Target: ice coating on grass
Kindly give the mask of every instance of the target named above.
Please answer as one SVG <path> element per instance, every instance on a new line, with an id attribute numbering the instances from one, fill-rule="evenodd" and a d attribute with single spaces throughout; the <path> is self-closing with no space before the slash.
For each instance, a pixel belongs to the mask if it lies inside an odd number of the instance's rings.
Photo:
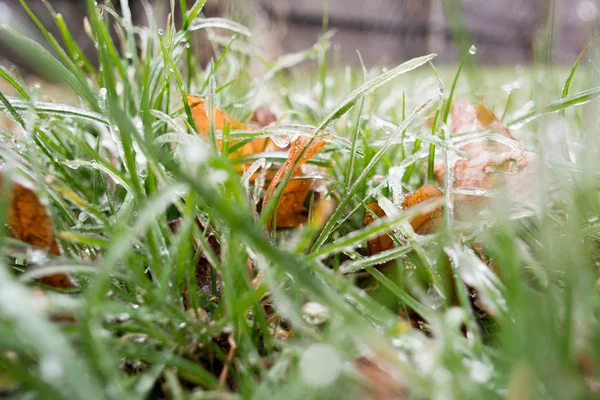
<path id="1" fill-rule="evenodd" d="M 444 249 L 450 258 L 451 262 L 457 267 L 462 278 L 466 284 L 476 289 L 482 302 L 485 306 L 486 310 L 493 314 L 497 314 L 508 311 L 507 305 L 502 292 L 502 284 L 499 279 L 474 253 L 471 249 L 465 248 L 461 249 L 456 245 L 451 247 L 447 245 Z"/>
<path id="2" fill-rule="evenodd" d="M 248 169 L 246 170 L 242 176 L 241 180 L 244 186 L 244 187 L 248 188 L 249 184 L 249 181 L 253 174 L 261 168 L 265 168 L 266 164 L 266 159 L 264 158 L 260 158 L 252 163 Z"/>

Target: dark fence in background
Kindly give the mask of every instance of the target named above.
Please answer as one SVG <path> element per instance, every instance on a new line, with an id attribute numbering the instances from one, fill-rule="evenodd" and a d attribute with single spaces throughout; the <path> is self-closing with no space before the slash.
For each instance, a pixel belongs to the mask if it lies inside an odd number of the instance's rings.
<path id="1" fill-rule="evenodd" d="M 587 43 L 600 29 L 600 0 L 498 0 L 262 0 L 258 0 L 260 10 L 274 23 L 278 23 L 281 28 L 281 48 L 286 51 L 294 51 L 312 44 L 321 32 L 324 3 L 328 3 L 329 27 L 338 30 L 335 40 L 341 50 L 342 57 L 348 61 L 357 60 L 355 49 L 359 49 L 364 59 L 370 62 L 396 62 L 431 52 L 439 53 L 438 61 L 457 61 L 462 55 L 456 51 L 453 39 L 458 35 L 469 33 L 480 60 L 490 65 L 533 62 L 536 43 L 547 36 L 548 20 L 552 18 L 552 62 L 572 62 Z M 463 32 L 452 30 L 454 24 L 462 28 Z"/>
<path id="2" fill-rule="evenodd" d="M 245 23 L 252 22 L 259 32 L 256 40 L 261 42 L 271 56 L 310 47 L 318 38 L 322 30 L 324 3 L 328 4 L 329 28 L 337 30 L 333 43 L 344 62 L 357 63 L 355 49 L 359 50 L 367 63 L 396 63 L 430 52 L 439 53 L 438 62 L 456 62 L 462 55 L 455 47 L 457 35 L 464 40 L 463 47 L 472 43 L 476 46 L 479 60 L 487 64 L 503 64 L 526 63 L 534 60 L 535 49 L 541 38 L 548 38 L 547 27 L 552 26 L 552 62 L 571 63 L 594 34 L 600 30 L 600 0 L 208 0 L 205 12 L 212 16 L 230 16 Z M 82 47 L 93 55 L 94 51 L 83 29 L 83 19 L 87 11 L 83 0 L 49 0 L 56 11 L 62 13 Z M 7 24 L 20 31 L 25 31 L 45 42 L 16 0 L 0 0 L 0 23 Z M 41 0 L 30 0 L 26 2 L 48 27 L 55 25 Z M 136 23 L 146 23 L 146 15 L 142 2 L 135 0 L 129 0 Z M 0 47 L 0 57 L 18 62 L 19 54 Z M 155 0 L 148 3 L 163 4 L 157 14 L 165 21 L 168 1 Z M 207 61 L 210 57 L 210 47 L 206 46 Z"/>

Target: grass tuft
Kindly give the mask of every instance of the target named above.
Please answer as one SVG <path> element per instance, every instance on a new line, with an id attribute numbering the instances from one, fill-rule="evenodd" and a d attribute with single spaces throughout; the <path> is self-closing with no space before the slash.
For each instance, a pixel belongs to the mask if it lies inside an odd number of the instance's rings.
<path id="1" fill-rule="evenodd" d="M 59 86 L 58 96 L 45 84 L 39 87 L 17 70 L 2 66 L 0 150 L 4 177 L 28 178 L 48 208 L 63 255 L 52 256 L 10 237 L 8 230 L 0 239 L 0 393 L 25 398 L 129 399 L 142 398 L 373 398 L 373 384 L 404 398 L 590 398 L 598 396 L 600 361 L 599 235 L 598 120 L 600 87 L 587 85 L 598 80 L 598 71 L 581 63 L 593 41 L 570 68 L 543 68 L 548 85 L 538 85 L 539 66 L 503 70 L 481 67 L 467 52 L 458 66 L 419 67 L 435 62 L 435 54 L 420 56 L 388 70 L 342 68 L 329 53 L 331 34 L 325 31 L 316 46 L 269 62 L 253 45 L 249 28 L 228 19 L 203 17 L 204 0 L 171 2 L 172 19 L 134 27 L 126 0 L 119 9 L 87 0 L 86 31 L 96 50 L 95 57 L 86 57 L 61 16 L 46 3 L 60 34 L 60 43 L 21 0 L 22 4 L 48 43 L 39 44 L 7 26 L 0 29 L 0 41 L 18 49 L 42 76 Z M 453 98 L 482 98 L 491 109 L 503 109 L 503 119 L 514 135 L 539 153 L 538 171 L 532 179 L 533 196 L 510 206 L 502 197 L 476 220 L 453 220 L 453 190 L 449 164 L 464 155 L 447 128 Z M 293 135 L 313 136 L 317 131 L 329 134 L 326 147 L 311 162 L 335 203 L 331 215 L 293 230 L 268 232 L 264 227 L 292 174 L 287 174 L 270 203 L 257 208 L 264 193 L 265 165 L 283 163 L 285 152 L 259 152 L 233 162 L 227 157 L 253 138 L 268 137 L 280 142 Z M 215 107 L 246 121 L 259 105 L 284 110 L 280 125 L 251 130 L 216 129 Z M 400 211 L 403 196 L 432 181 L 435 161 L 446 161 L 443 199 Z M 407 220 L 443 205 L 445 229 L 429 235 L 416 235 Z M 185 94 L 194 93 L 206 98 L 210 130 L 207 144 L 199 138 Z M 71 275 L 78 285 L 66 291 L 40 285 L 38 277 L 61 272 Z M 198 31 L 206 31 L 217 53 L 207 67 L 202 65 L 195 45 Z M 365 227 L 362 219 L 369 201 L 382 201 L 389 215 Z M 371 256 L 365 247 L 368 240 L 389 232 L 396 247 Z M 0 226 L 5 226 L 9 216 L 8 178 L 3 180 L 0 203 Z M 235 167 L 250 162 L 258 178 L 240 174 Z M 507 94 L 502 86 L 517 81 Z M 451 82 L 449 94 L 443 90 L 445 80 Z M 460 46 L 469 44 L 464 32 Z"/>

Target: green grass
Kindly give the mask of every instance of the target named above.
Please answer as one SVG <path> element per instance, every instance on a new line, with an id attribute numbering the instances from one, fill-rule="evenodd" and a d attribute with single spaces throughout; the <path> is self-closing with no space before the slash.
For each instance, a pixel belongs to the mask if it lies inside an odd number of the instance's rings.
<path id="1" fill-rule="evenodd" d="M 52 13 L 62 37 L 54 38 L 38 23 L 50 50 L 3 26 L 0 35 L 43 73 L 59 83 L 58 103 L 46 86 L 31 85 L 13 68 L 0 69 L 9 90 L 0 97 L 7 122 L 1 132 L 0 154 L 6 175 L 22 175 L 34 182 L 39 195 L 48 205 L 64 254 L 52 258 L 4 235 L 0 237 L 0 392 L 24 399 L 241 398 L 365 398 L 369 392 L 355 360 L 363 356 L 374 360 L 400 381 L 407 399 L 588 398 L 598 396 L 600 361 L 600 301 L 597 284 L 600 255 L 600 202 L 597 128 L 600 114 L 597 64 L 558 68 L 542 65 L 516 69 L 480 68 L 465 55 L 467 69 L 438 65 L 439 74 L 426 63 L 436 58 L 425 55 L 388 70 L 359 70 L 329 63 L 327 34 L 312 48 L 269 63 L 247 37 L 248 29 L 230 20 L 203 18 L 201 0 L 187 10 L 171 1 L 183 21 L 176 27 L 132 26 L 126 0 L 119 11 L 89 0 L 87 33 L 97 48 L 98 66 L 94 66 L 78 47 L 60 15 Z M 378 223 L 363 227 L 365 204 L 383 195 L 395 201 L 426 183 L 434 160 L 455 158 L 455 148 L 444 130 L 451 98 L 481 100 L 508 124 L 514 135 L 542 157 L 533 198 L 509 208 L 503 203 L 475 221 L 453 221 L 447 211 L 445 230 L 420 237 L 404 221 L 424 208 L 403 212 L 397 209 Z M 245 121 L 259 105 L 277 107 L 294 126 L 281 130 L 223 132 L 224 141 L 323 130 L 336 136 L 312 162 L 327 169 L 322 175 L 338 205 L 321 230 L 309 225 L 290 231 L 266 232 L 262 225 L 276 205 L 274 200 L 258 214 L 255 205 L 265 191 L 242 181 L 230 161 L 216 150 L 217 134 L 211 114 L 210 144 L 200 141 L 184 93 L 207 97 L 208 108 L 218 107 Z M 70 272 L 79 285 L 72 291 L 37 290 L 36 278 L 48 271 Z M 211 31 L 217 56 L 203 68 L 195 44 L 198 31 Z M 391 229 L 398 246 L 371 257 L 366 252 L 366 240 Z M 472 252 L 471 243 L 480 243 L 495 266 L 495 273 Z M 398 314 L 411 308 L 424 329 L 410 328 Z M 451 209 L 450 182 L 445 182 L 444 209 Z M 0 221 L 6 220 L 8 203 L 4 195 L 0 204 Z M 266 162 L 282 162 L 281 154 L 265 153 Z M 197 284 L 196 263 L 209 271 Z M 472 302 L 473 288 L 489 313 Z M 429 129 L 424 123 L 437 114 L 439 122 Z M 175 233 L 167 223 L 182 218 Z M 356 273 L 367 271 L 369 276 L 357 283 Z"/>

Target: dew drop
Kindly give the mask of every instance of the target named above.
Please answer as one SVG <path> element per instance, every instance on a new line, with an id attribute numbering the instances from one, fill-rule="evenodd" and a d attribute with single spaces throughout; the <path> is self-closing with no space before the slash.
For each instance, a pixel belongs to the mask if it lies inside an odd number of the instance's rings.
<path id="1" fill-rule="evenodd" d="M 275 145 L 279 147 L 279 148 L 283 148 L 287 147 L 290 143 L 291 142 L 291 138 L 289 135 L 285 134 L 280 134 L 282 135 L 272 135 L 271 138 Z"/>
<path id="2" fill-rule="evenodd" d="M 444 298 L 442 294 L 437 287 L 431 285 L 427 291 L 427 298 L 429 302 L 431 309 L 435 310 L 440 309 L 444 302 Z"/>
<path id="3" fill-rule="evenodd" d="M 140 178 L 144 179 L 148 177 L 148 170 L 145 168 L 139 170 L 138 175 Z"/>
<path id="4" fill-rule="evenodd" d="M 469 54 L 474 55 L 477 53 L 477 49 L 475 45 L 471 45 L 471 47 L 469 49 Z"/>
<path id="5" fill-rule="evenodd" d="M 158 29 L 158 33 L 161 37 L 164 33 L 164 30 L 162 29 Z"/>
<path id="6" fill-rule="evenodd" d="M 303 380 L 309 385 L 315 387 L 323 387 L 332 384 L 340 374 L 342 366 L 342 361 L 337 351 L 331 345 L 320 343 L 309 346 L 303 353 L 300 360 L 300 370 Z"/>
<path id="7" fill-rule="evenodd" d="M 599 11 L 597 6 L 593 2 L 589 0 L 580 1 L 577 6 L 576 11 L 578 16 L 582 21 L 586 22 L 590 22 L 595 20 L 598 16 Z"/>
<path id="8" fill-rule="evenodd" d="M 52 355 L 43 358 L 40 362 L 39 369 L 41 375 L 44 381 L 53 383 L 59 379 L 63 376 L 63 368 L 60 360 L 56 355 Z"/>

